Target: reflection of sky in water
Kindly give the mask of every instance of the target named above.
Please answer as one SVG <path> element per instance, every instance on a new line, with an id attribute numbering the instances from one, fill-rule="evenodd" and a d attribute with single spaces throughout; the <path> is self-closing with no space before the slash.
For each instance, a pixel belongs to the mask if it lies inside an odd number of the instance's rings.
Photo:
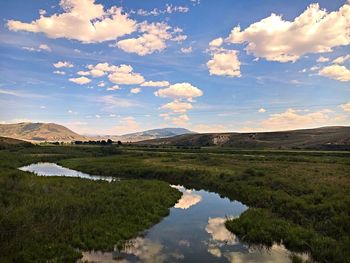
<path id="1" fill-rule="evenodd" d="M 236 217 L 248 208 L 241 203 L 236 201 L 231 201 L 226 198 L 222 198 L 217 194 L 201 190 L 200 191 L 188 190 L 181 186 L 171 186 L 180 190 L 184 194 L 178 202 L 170 211 L 170 215 L 166 217 L 160 222 L 144 233 L 144 237 L 139 237 L 130 241 L 129 244 L 120 255 L 124 257 L 122 262 L 154 262 L 158 263 L 165 262 L 239 262 L 258 262 L 262 263 L 279 262 L 290 262 L 289 253 L 283 246 L 273 246 L 269 251 L 265 249 L 253 249 L 248 247 L 243 243 L 239 242 L 235 235 L 228 231 L 224 225 L 227 218 Z"/>
<path id="2" fill-rule="evenodd" d="M 187 209 L 194 205 L 195 205 L 201 201 L 202 200 L 202 196 L 194 193 L 193 192 L 192 190 L 188 190 L 183 187 L 184 186 L 179 186 L 171 185 L 171 187 L 175 188 L 182 192 L 183 194 L 182 196 L 175 205 L 174 207 L 177 208 L 183 209 Z"/>
<path id="3" fill-rule="evenodd" d="M 103 180 L 111 182 L 116 178 L 100 176 L 95 176 L 87 174 L 60 166 L 54 163 L 41 162 L 39 163 L 33 164 L 26 166 L 20 167 L 19 169 L 23 171 L 31 172 L 37 175 L 42 176 L 57 176 L 72 177 L 76 177 L 93 180 Z"/>
<path id="4" fill-rule="evenodd" d="M 268 251 L 264 249 L 253 249 L 249 248 L 238 240 L 234 235 L 225 228 L 225 222 L 228 217 L 236 217 L 246 210 L 246 206 L 239 202 L 230 200 L 226 198 L 221 198 L 218 194 L 212 193 L 202 190 L 198 191 L 186 189 L 181 186 L 171 186 L 180 190 L 183 194 L 174 207 L 170 209 L 170 214 L 160 222 L 144 233 L 144 237 L 138 237 L 129 241 L 125 247 L 120 253 L 116 251 L 107 253 L 97 252 L 83 252 L 83 261 L 98 262 L 120 262 L 124 263 L 131 262 L 159 263 L 166 262 L 233 262 L 237 263 L 246 262 L 258 262 L 262 263 L 277 262 L 290 262 L 288 251 L 282 246 L 275 245 Z M 105 177 L 93 176 L 69 169 L 60 166 L 52 163 L 39 163 L 19 168 L 22 170 L 33 172 L 38 175 L 45 176 L 57 176 L 78 177 L 96 180 L 100 179 L 109 181 L 113 178 Z M 123 258 L 117 261 L 117 258 Z"/>

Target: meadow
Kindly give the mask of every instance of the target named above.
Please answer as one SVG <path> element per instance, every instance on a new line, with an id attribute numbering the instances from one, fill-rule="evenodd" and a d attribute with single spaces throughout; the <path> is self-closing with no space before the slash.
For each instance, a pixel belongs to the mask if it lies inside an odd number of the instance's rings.
<path id="1" fill-rule="evenodd" d="M 1 167 L 0 178 L 1 190 L 0 221 L 1 243 L 0 251 L 1 261 L 15 261 L 11 256 L 16 255 L 17 261 L 34 261 L 40 258 L 59 261 L 73 261 L 80 256 L 78 249 L 84 250 L 95 249 L 106 250 L 156 223 L 168 213 L 168 208 L 172 206 L 181 195 L 171 188 L 167 184 L 181 184 L 189 188 L 204 189 L 218 193 L 233 200 L 238 200 L 251 207 L 238 219 L 227 221 L 226 226 L 243 240 L 251 244 L 270 245 L 275 242 L 283 244 L 292 251 L 309 252 L 317 262 L 349 262 L 350 232 L 350 153 L 345 151 L 324 151 L 236 150 L 221 148 L 163 148 L 128 146 L 38 146 L 15 149 L 5 149 L 0 152 Z M 38 161 L 51 161 L 73 169 L 96 175 L 112 176 L 124 178 L 120 183 L 92 182 L 80 179 L 36 177 L 17 170 L 16 167 Z"/>
<path id="2" fill-rule="evenodd" d="M 0 151 L 0 262 L 74 262 L 82 256 L 81 251 L 95 250 L 112 251 L 115 245 L 122 246 L 123 242 L 136 235 L 156 223 L 169 213 L 169 208 L 174 205 L 181 195 L 178 191 L 170 187 L 167 183 L 155 180 L 126 180 L 110 183 L 103 181 L 93 181 L 76 178 L 48 177 L 40 177 L 20 171 L 16 167 L 39 161 L 49 161 L 54 162 L 66 157 L 89 156 L 102 156 L 118 150 L 97 147 L 93 148 L 55 147 L 36 147 L 16 147 Z"/>

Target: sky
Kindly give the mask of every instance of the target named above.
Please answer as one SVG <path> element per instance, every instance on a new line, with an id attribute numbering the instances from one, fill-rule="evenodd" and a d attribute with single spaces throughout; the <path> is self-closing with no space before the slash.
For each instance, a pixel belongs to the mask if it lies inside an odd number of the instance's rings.
<path id="1" fill-rule="evenodd" d="M 122 134 L 155 128 L 170 127 L 183 127 L 198 132 L 219 132 L 236 131 L 240 132 L 285 130 L 335 125 L 350 125 L 350 1 L 290 1 L 266 0 L 262 5 L 260 0 L 239 1 L 235 0 L 212 1 L 208 0 L 147 1 L 127 0 L 13 0 L 0 2 L 0 123 L 35 122 L 52 122 L 61 124 L 81 134 Z"/>

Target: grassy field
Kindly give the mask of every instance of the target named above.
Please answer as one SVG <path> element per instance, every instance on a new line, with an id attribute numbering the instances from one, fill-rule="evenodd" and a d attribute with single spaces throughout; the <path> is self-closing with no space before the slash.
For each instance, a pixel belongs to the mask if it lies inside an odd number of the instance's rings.
<path id="1" fill-rule="evenodd" d="M 97 249 L 106 250 L 153 224 L 168 213 L 168 209 L 179 197 L 179 193 L 169 187 L 165 182 L 184 185 L 189 188 L 205 189 L 233 199 L 241 201 L 251 207 L 239 219 L 228 221 L 226 226 L 246 242 L 269 245 L 275 242 L 283 242 L 287 248 L 296 251 L 308 251 L 318 262 L 349 262 L 350 232 L 350 152 L 258 150 L 240 151 L 222 148 L 167 148 L 96 146 L 42 146 L 30 147 L 21 145 L 17 148 L 13 146 L 0 152 L 1 167 L 0 174 L 0 231 L 1 235 L 0 262 L 48 260 L 73 261 L 80 256 L 79 250 Z M 96 175 L 112 176 L 126 178 L 121 183 L 91 182 L 86 180 L 67 178 L 52 178 L 36 177 L 17 170 L 19 166 L 38 161 L 52 161 L 71 168 Z"/>
<path id="2" fill-rule="evenodd" d="M 350 156 L 348 152 L 266 151 L 234 151 L 215 148 L 197 149 L 145 149 L 136 147 L 123 150 L 123 154 L 98 158 L 69 159 L 60 162 L 65 166 L 93 174 L 129 178 L 152 179 L 164 180 L 170 183 L 182 184 L 188 187 L 203 188 L 243 202 L 251 207 L 239 219 L 227 222 L 227 227 L 247 242 L 270 245 L 274 242 L 283 242 L 290 249 L 296 251 L 308 251 L 318 262 L 349 262 L 350 232 Z"/>
<path id="3" fill-rule="evenodd" d="M 44 177 L 39 177 L 17 170 L 22 165 L 40 161 L 57 161 L 68 158 L 85 156 L 91 158 L 120 153 L 118 149 L 95 147 L 32 147 L 14 144 L 6 146 L 6 150 L 0 150 L 0 262 L 74 262 L 82 256 L 80 251 L 93 249 L 104 250 L 112 250 L 115 244 L 119 244 L 151 226 L 168 214 L 170 208 L 180 197 L 181 193 L 170 187 L 164 182 L 153 180 L 124 180 L 120 182 L 110 183 L 102 181 L 98 182 L 76 178 Z"/>

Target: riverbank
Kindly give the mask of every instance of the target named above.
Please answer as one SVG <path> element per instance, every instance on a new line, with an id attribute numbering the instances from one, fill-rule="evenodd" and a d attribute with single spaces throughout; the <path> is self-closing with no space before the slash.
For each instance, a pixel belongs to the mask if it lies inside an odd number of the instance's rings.
<path id="1" fill-rule="evenodd" d="M 157 223 L 169 213 L 169 208 L 173 206 L 182 195 L 179 191 L 170 187 L 167 183 L 155 180 L 125 180 L 118 182 L 91 181 L 87 179 L 37 176 L 16 169 L 20 166 L 34 162 L 51 160 L 51 161 L 78 155 L 85 156 L 89 154 L 85 149 L 74 149 L 66 155 L 67 148 L 37 148 L 12 151 L 0 151 L 0 262 L 73 262 L 82 257 L 81 251 L 92 250 L 113 251 L 114 245 L 119 244 L 135 236 L 139 233 Z M 91 155 L 100 154 L 101 148 L 90 151 Z"/>
<path id="2" fill-rule="evenodd" d="M 152 152 L 133 149 L 117 156 L 98 158 L 74 159 L 62 161 L 64 165 L 71 168 L 94 174 L 132 178 L 157 179 L 176 184 L 181 184 L 189 188 L 204 189 L 216 192 L 233 200 L 238 200 L 252 207 L 260 208 L 263 216 L 259 221 L 254 210 L 249 210 L 229 227 L 247 242 L 269 245 L 273 242 L 284 242 L 287 248 L 294 251 L 310 253 L 314 259 L 320 262 L 346 262 L 350 259 L 348 248 L 350 244 L 349 238 L 350 206 L 350 180 L 349 176 L 350 166 L 348 153 L 302 152 L 298 154 L 280 151 L 271 154 L 267 151 L 236 152 L 227 154 L 221 153 L 203 153 L 199 150 L 193 153 L 193 149 L 174 152 L 165 151 Z"/>

